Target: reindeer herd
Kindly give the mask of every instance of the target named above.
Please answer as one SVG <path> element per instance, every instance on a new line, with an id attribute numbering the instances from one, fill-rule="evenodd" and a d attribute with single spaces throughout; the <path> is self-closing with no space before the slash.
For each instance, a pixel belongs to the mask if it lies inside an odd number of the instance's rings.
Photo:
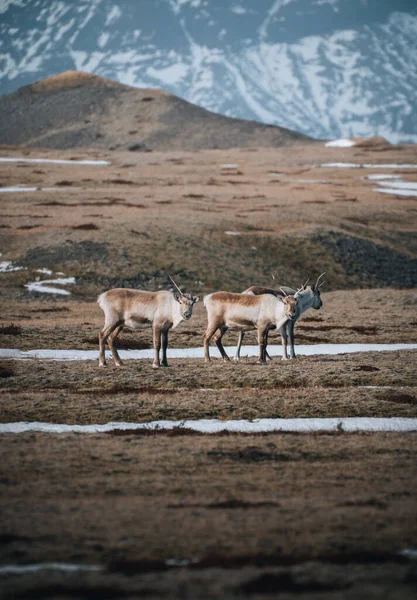
<path id="1" fill-rule="evenodd" d="M 256 329 L 258 334 L 259 354 L 257 363 L 265 363 L 269 356 L 267 350 L 269 330 L 280 329 L 283 348 L 283 361 L 288 358 L 287 350 L 288 338 L 290 342 L 290 358 L 295 360 L 294 339 L 294 325 L 299 316 L 310 308 L 321 309 L 320 287 L 325 283 L 320 281 L 324 273 L 318 277 L 315 285 L 307 286 L 308 281 L 297 290 L 284 286 L 274 289 L 257 286 L 253 286 L 240 293 L 220 291 L 205 296 L 204 305 L 207 311 L 208 323 L 204 338 L 205 362 L 210 361 L 209 344 L 213 337 L 224 361 L 230 360 L 222 344 L 222 338 L 228 329 L 240 331 L 236 355 L 233 360 L 238 361 L 245 332 Z M 166 290 L 156 292 L 119 288 L 110 290 L 100 295 L 97 301 L 104 313 L 105 323 L 99 335 L 99 366 L 106 367 L 105 346 L 107 341 L 116 365 L 123 366 L 115 344 L 117 337 L 123 328 L 134 331 L 145 326 L 152 326 L 155 355 L 152 368 L 168 367 L 167 357 L 168 331 L 177 327 L 182 321 L 191 319 L 194 305 L 200 298 L 182 292 L 171 278 L 175 291 Z M 162 346 L 162 360 L 159 359 Z"/>

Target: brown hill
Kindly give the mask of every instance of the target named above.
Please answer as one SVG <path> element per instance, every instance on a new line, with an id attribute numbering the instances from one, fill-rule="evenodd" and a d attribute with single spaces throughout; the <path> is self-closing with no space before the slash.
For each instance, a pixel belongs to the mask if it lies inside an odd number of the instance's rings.
<path id="1" fill-rule="evenodd" d="M 105 150 L 129 150 L 133 151 L 166 150 L 187 150 L 240 147 L 278 147 L 312 140 L 303 134 L 279 127 L 219 115 L 192 104 L 161 90 L 135 88 L 93 75 L 74 71 L 68 71 L 21 88 L 15 92 L 0 97 L 0 143 L 4 144 L 63 149 L 87 147 Z"/>

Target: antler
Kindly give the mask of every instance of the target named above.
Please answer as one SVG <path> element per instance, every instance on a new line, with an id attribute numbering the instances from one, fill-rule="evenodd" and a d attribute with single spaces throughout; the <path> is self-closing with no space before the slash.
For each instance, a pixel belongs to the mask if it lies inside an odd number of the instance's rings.
<path id="1" fill-rule="evenodd" d="M 299 292 L 303 291 L 306 287 L 309 280 L 309 277 L 304 284 L 303 283 L 301 287 L 297 289 L 297 292 Z"/>
<path id="2" fill-rule="evenodd" d="M 171 281 L 182 297 L 184 295 L 183 293 L 171 277 L 172 276 L 168 276 Z"/>
<path id="3" fill-rule="evenodd" d="M 324 280 L 319 286 L 319 282 L 322 276 L 324 276 L 326 272 L 323 272 L 318 278 L 316 282 L 315 287 L 320 287 L 324 284 Z"/>
<path id="4" fill-rule="evenodd" d="M 278 288 L 283 294 L 285 298 L 287 296 L 286 292 L 280 287 L 281 288 Z"/>

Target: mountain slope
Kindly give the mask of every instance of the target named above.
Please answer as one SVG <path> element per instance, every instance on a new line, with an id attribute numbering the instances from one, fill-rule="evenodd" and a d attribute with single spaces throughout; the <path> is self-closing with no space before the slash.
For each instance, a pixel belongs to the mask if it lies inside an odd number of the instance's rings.
<path id="1" fill-rule="evenodd" d="M 4 94 L 36 80 L 67 69 L 86 71 L 138 87 L 161 88 L 193 103 L 222 114 L 279 125 L 319 138 L 383 136 L 392 142 L 417 142 L 417 114 L 414 109 L 417 86 L 417 5 L 407 0 L 355 0 L 242 0 L 231 3 L 215 0 L 162 0 L 132 2 L 128 0 L 81 0 L 76 3 L 65 0 L 4 0 L 0 9 L 0 84 Z"/>
<path id="2" fill-rule="evenodd" d="M 205 148 L 256 147 L 273 147 L 309 141 L 308 137 L 293 131 L 249 121 L 234 119 L 213 113 L 160 90 L 138 89 L 93 75 L 69 71 L 22 88 L 13 93 L 0 97 L 0 143 L 15 145 L 36 146 L 65 149 L 79 147 L 91 147 L 100 149 L 141 151 L 152 150 L 192 150 Z"/>

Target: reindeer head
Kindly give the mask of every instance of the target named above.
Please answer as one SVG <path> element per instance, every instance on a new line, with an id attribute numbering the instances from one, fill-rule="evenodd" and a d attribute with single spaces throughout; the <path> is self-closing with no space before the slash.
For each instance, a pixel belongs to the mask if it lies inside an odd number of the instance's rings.
<path id="1" fill-rule="evenodd" d="M 199 301 L 199 297 L 195 297 L 190 294 L 184 294 L 180 289 L 175 283 L 171 277 L 169 277 L 176 289 L 173 293 L 175 299 L 180 305 L 180 309 L 181 315 L 184 320 L 187 320 L 191 318 L 194 304 Z"/>
<path id="2" fill-rule="evenodd" d="M 285 309 L 285 313 L 288 318 L 292 320 L 296 318 L 297 316 L 297 298 L 294 296 L 289 296 L 289 295 L 281 298 L 282 302 L 284 303 Z"/>
<path id="3" fill-rule="evenodd" d="M 320 288 L 324 283 L 324 281 L 319 284 L 321 277 L 326 273 L 322 273 L 318 278 L 315 284 L 307 286 L 308 279 L 302 286 L 299 290 L 297 290 L 296 296 L 308 296 L 310 301 L 310 307 L 317 310 L 321 308 L 323 304 L 320 295 Z"/>

